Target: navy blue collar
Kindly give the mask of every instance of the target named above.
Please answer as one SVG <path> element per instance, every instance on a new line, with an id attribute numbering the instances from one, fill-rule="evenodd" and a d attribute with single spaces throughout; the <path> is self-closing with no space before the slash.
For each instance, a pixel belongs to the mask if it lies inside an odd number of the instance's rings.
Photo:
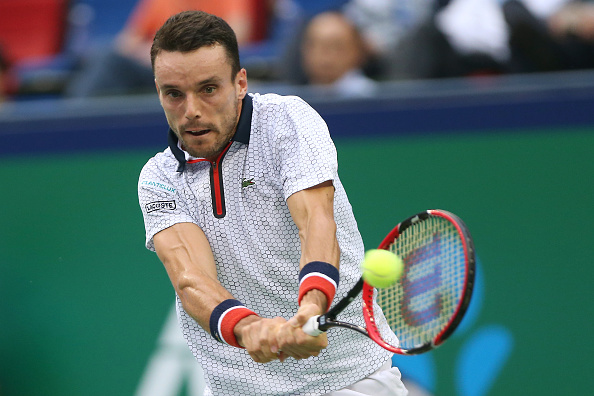
<path id="1" fill-rule="evenodd" d="M 245 144 L 249 144 L 253 107 L 252 98 L 250 95 L 246 95 L 243 100 L 241 112 L 236 131 L 231 141 L 237 141 Z M 184 171 L 186 163 L 185 153 L 178 147 L 178 139 L 174 132 L 169 128 L 168 135 L 168 141 L 169 147 L 177 160 L 179 164 L 177 171 L 182 172 Z"/>

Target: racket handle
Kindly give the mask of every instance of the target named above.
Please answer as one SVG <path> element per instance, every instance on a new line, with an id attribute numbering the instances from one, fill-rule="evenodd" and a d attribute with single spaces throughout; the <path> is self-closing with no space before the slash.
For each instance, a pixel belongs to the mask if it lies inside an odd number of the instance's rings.
<path id="1" fill-rule="evenodd" d="M 323 333 L 324 332 L 319 329 L 319 324 L 318 319 L 320 315 L 316 315 L 316 316 L 311 317 L 302 328 L 303 331 L 307 334 L 311 336 L 317 336 Z"/>

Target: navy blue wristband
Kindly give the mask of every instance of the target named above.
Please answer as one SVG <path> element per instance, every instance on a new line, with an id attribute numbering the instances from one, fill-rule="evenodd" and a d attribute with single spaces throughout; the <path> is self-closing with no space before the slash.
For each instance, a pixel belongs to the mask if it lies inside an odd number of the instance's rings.
<path id="1" fill-rule="evenodd" d="M 318 261 L 314 261 L 307 264 L 300 270 L 299 277 L 300 286 L 299 287 L 298 303 L 300 304 L 302 299 L 308 291 L 315 289 L 319 290 L 325 294 L 327 299 L 327 309 L 329 309 L 339 284 L 339 273 L 338 269 L 329 263 Z"/>
<path id="2" fill-rule="evenodd" d="M 211 334 L 217 341 L 241 348 L 241 347 L 238 343 L 234 334 L 234 327 L 240 320 L 248 316 L 257 314 L 246 307 L 239 301 L 234 299 L 233 299 L 225 300 L 215 307 L 211 314 L 209 321 L 209 326 Z"/>

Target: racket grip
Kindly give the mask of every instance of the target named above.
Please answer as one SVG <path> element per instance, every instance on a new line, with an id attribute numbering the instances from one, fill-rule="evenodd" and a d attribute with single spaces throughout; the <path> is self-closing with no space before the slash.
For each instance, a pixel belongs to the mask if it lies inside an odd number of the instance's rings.
<path id="1" fill-rule="evenodd" d="M 319 324 L 318 319 L 320 315 L 317 315 L 310 318 L 309 319 L 302 328 L 303 331 L 307 334 L 311 336 L 317 336 L 323 333 L 324 332 L 319 329 Z"/>

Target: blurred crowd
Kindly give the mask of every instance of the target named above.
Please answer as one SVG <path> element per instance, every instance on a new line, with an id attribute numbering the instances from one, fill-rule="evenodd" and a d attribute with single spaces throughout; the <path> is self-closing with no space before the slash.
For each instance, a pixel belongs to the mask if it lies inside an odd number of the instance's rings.
<path id="1" fill-rule="evenodd" d="M 355 97 L 372 96 L 381 81 L 445 78 L 587 69 L 594 67 L 594 0 L 0 0 L 0 100 L 42 97 L 75 98 L 149 93 L 155 91 L 149 55 L 153 34 L 170 15 L 188 9 L 200 9 L 223 17 L 237 33 L 242 62 L 251 81 L 308 86 L 324 95 Z"/>

